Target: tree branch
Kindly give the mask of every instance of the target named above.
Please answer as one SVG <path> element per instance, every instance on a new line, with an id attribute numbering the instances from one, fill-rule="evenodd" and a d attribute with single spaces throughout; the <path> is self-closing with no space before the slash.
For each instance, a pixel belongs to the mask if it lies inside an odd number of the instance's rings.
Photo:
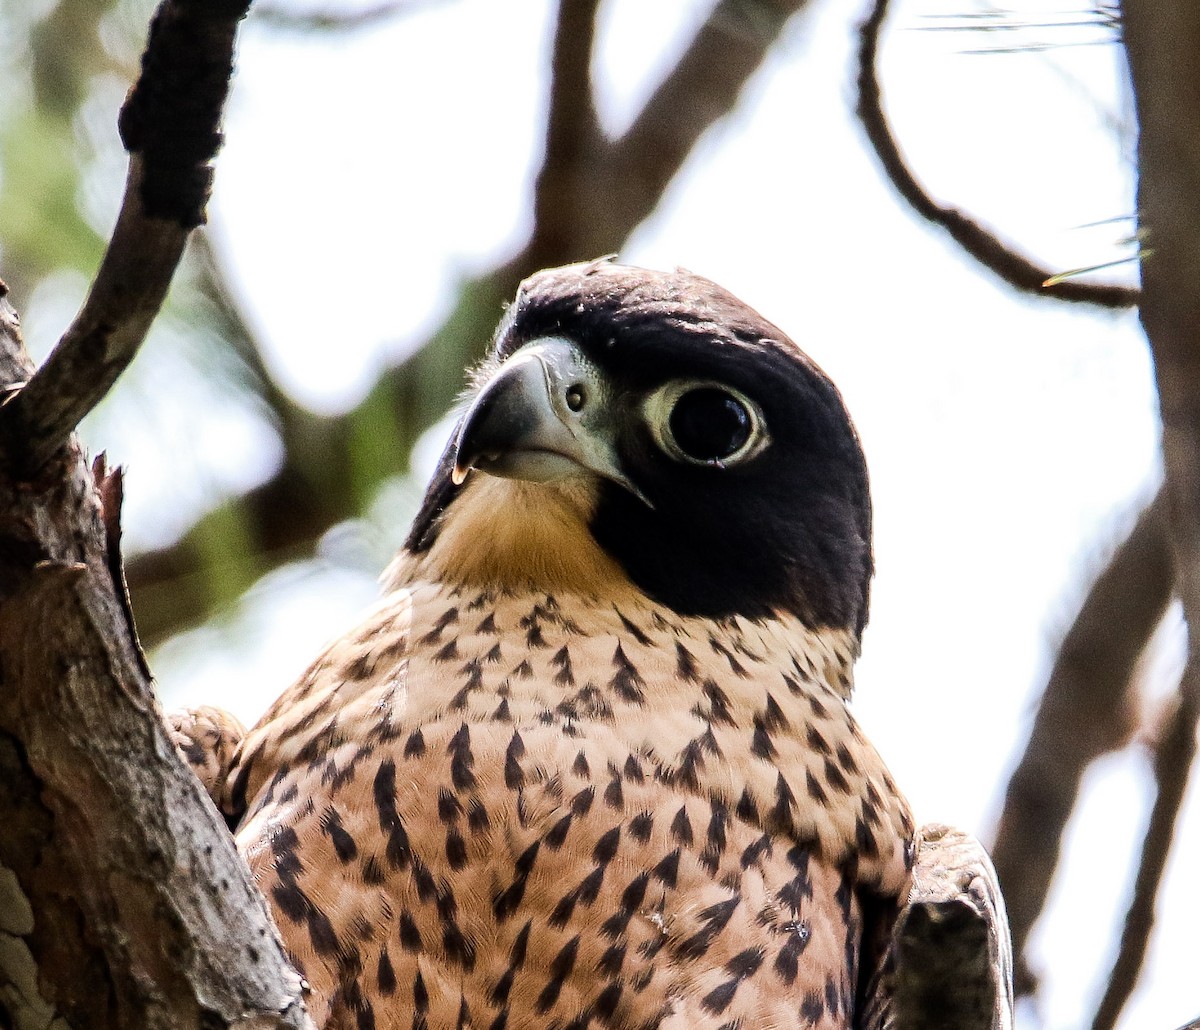
<path id="1" fill-rule="evenodd" d="M 64 445 L 80 420 L 100 401 L 134 357 L 163 301 L 191 229 L 202 222 L 212 176 L 210 161 L 221 141 L 218 125 L 232 70 L 234 34 L 250 0 L 168 0 L 155 13 L 140 78 L 120 112 L 121 137 L 131 157 L 124 199 L 114 232 L 84 307 L 47 360 L 28 383 L 0 408 L 0 442 L 23 476 L 33 476 Z"/>
<path id="2" fill-rule="evenodd" d="M 917 214 L 944 229 L 965 252 L 1017 290 L 1065 301 L 1089 303 L 1108 308 L 1128 308 L 1138 304 L 1139 291 L 1132 287 L 1068 279 L 1048 286 L 1053 273 L 1013 250 L 988 229 L 958 209 L 939 204 L 927 193 L 908 167 L 893 135 L 884 110 L 877 70 L 879 35 L 887 13 L 889 0 L 873 0 L 869 13 L 860 27 L 857 113 L 868 140 L 895 189 Z"/>
<path id="3" fill-rule="evenodd" d="M 535 233 L 539 248 L 554 253 L 570 252 L 577 236 L 581 202 L 586 197 L 588 172 L 602 142 L 594 105 L 591 77 L 596 15 L 599 0 L 559 0 L 551 66 L 551 89 L 544 157 L 536 182 L 533 205 Z"/>
<path id="4" fill-rule="evenodd" d="M 1133 729 L 1133 702 L 1130 696 L 1137 662 L 1172 598 L 1173 569 L 1166 528 L 1165 500 L 1161 492 L 1142 514 L 1093 583 L 1071 627 L 1060 646 L 1020 762 L 1010 778 L 996 832 L 992 858 L 1004 889 L 1018 966 L 1017 987 L 1020 994 L 1031 993 L 1035 980 L 1024 962 L 1024 950 L 1033 925 L 1041 915 L 1060 854 L 1063 835 L 1087 767 L 1099 757 L 1124 745 Z"/>
<path id="5" fill-rule="evenodd" d="M 1108 978 L 1107 985 L 1092 1023 L 1093 1030 L 1112 1030 L 1136 985 L 1142 969 L 1154 923 L 1154 909 L 1196 751 L 1196 725 L 1200 715 L 1200 690 L 1195 683 L 1181 685 L 1174 707 L 1156 744 L 1154 756 L 1155 797 L 1144 840 L 1132 898 L 1126 913 L 1119 949 Z"/>

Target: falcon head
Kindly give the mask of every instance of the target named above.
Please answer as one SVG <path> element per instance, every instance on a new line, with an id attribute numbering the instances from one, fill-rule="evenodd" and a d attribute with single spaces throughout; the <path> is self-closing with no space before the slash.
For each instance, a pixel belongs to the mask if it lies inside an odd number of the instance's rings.
<path id="1" fill-rule="evenodd" d="M 766 618 L 792 614 L 812 628 L 839 628 L 860 635 L 866 620 L 872 563 L 870 502 L 865 457 L 838 391 L 811 359 L 780 330 L 713 282 L 683 270 L 662 273 L 602 261 L 542 271 L 524 281 L 497 331 L 491 355 L 476 373 L 466 408 L 429 488 L 405 549 L 434 562 L 440 574 L 487 587 L 575 590 L 598 595 L 623 583 L 684 616 Z"/>

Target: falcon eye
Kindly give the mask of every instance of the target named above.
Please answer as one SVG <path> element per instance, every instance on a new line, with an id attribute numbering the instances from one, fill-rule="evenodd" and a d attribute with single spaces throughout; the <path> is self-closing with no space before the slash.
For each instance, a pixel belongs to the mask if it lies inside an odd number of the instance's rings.
<path id="1" fill-rule="evenodd" d="M 694 460 L 708 463 L 727 459 L 743 447 L 749 438 L 753 427 L 752 419 L 745 405 L 731 394 L 712 387 L 702 387 L 683 394 L 672 409 L 668 422 L 671 435 L 683 453 Z"/>
<path id="2" fill-rule="evenodd" d="M 712 467 L 725 467 L 745 460 L 760 452 L 769 442 L 761 411 L 755 403 L 734 389 L 712 382 L 676 381 L 657 392 L 647 401 L 646 412 L 653 434 L 660 447 L 678 461 Z"/>

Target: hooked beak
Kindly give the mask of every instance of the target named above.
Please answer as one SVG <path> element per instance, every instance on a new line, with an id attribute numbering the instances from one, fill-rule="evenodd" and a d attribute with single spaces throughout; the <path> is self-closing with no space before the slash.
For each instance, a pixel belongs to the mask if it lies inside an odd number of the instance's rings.
<path id="1" fill-rule="evenodd" d="M 459 425 L 455 446 L 454 484 L 461 484 L 472 467 L 498 477 L 543 483 L 591 473 L 618 483 L 653 508 L 649 501 L 621 470 L 614 450 L 612 392 L 602 374 L 570 340 L 549 337 L 521 348 L 507 360 L 475 397 Z"/>

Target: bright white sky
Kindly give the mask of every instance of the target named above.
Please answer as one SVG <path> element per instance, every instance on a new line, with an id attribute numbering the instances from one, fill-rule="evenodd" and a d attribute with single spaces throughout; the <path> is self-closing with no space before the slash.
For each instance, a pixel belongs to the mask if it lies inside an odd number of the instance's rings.
<path id="1" fill-rule="evenodd" d="M 1056 637 L 1069 623 L 1086 562 L 1106 549 L 1157 481 L 1157 424 L 1149 361 L 1136 319 L 1015 298 L 899 205 L 851 119 L 851 30 L 863 12 L 848 0 L 819 0 L 748 89 L 734 118 L 711 131 L 622 259 L 657 267 L 683 265 L 721 282 L 786 330 L 836 379 L 855 417 L 872 466 L 879 572 L 854 707 L 924 821 L 948 821 L 986 836 Z M 363 395 L 379 368 L 422 339 L 447 310 L 455 281 L 509 255 L 521 241 L 540 136 L 549 25 L 546 0 L 447 0 L 367 33 L 303 37 L 246 26 L 211 224 L 280 381 L 314 409 L 344 409 Z M 890 112 L 909 158 L 933 192 L 969 210 L 1059 270 L 1122 257 L 1128 222 L 1079 228 L 1132 211 L 1132 170 L 1110 124 L 1124 119 L 1115 46 L 1076 46 L 980 57 L 963 51 L 1042 40 L 1068 44 L 1092 37 L 1078 29 L 1028 30 L 1018 35 L 929 31 L 939 4 L 902 3 L 884 45 L 883 78 Z M 413 490 L 400 485 L 380 504 L 375 532 L 342 531 L 326 542 L 327 561 L 286 569 L 267 579 L 221 627 L 197 630 L 154 656 L 166 704 L 220 702 L 252 720 L 311 659 L 320 641 L 346 629 L 372 597 L 380 541 L 403 537 L 395 516 Z M 1091 1009 L 1107 967 L 1148 802 L 1146 756 L 1133 751 L 1095 768 L 1036 947 L 1048 990 L 1039 1013 L 1026 1012 L 1025 1026 L 1076 1027 Z M 206 483 L 229 489 L 266 474 L 275 452 L 253 420 L 223 420 L 218 412 L 139 444 L 113 440 L 112 453 L 130 455 L 130 536 L 148 546 L 178 528 L 161 502 L 180 493 L 162 458 L 179 447 L 202 452 Z M 710 4 L 607 0 L 598 59 L 604 124 L 620 130 Z M 1200 823 L 1193 800 L 1177 844 L 1149 974 L 1122 1026 L 1171 1028 L 1200 1013 L 1193 975 L 1195 906 L 1183 876 L 1200 861 Z M 1027 20 L 1077 20 L 1031 2 Z"/>

